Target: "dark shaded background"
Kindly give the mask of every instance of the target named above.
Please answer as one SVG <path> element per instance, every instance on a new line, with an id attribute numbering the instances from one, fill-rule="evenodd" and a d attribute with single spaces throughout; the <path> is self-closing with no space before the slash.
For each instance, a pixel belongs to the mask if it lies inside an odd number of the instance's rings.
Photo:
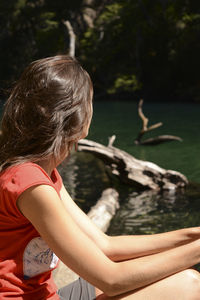
<path id="1" fill-rule="evenodd" d="M 96 99 L 128 99 L 133 100 L 143 96 L 147 100 L 170 101 L 193 101 L 200 102 L 200 1 L 196 0 L 114 0 L 76 0 L 72 1 L 66 0 L 8 0 L 0 2 L 0 84 L 1 90 L 10 86 L 12 82 L 16 79 L 28 63 L 36 59 L 60 53 L 68 53 L 69 38 L 68 32 L 62 21 L 69 20 L 76 34 L 76 55 L 80 61 L 89 72 L 94 83 Z"/>

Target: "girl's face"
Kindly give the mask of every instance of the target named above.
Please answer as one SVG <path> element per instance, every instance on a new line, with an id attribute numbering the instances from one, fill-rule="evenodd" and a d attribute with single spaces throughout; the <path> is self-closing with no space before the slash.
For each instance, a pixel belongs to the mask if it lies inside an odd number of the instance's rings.
<path id="1" fill-rule="evenodd" d="M 73 143 L 72 144 L 72 145 L 68 151 L 67 152 L 65 148 L 63 152 L 63 153 L 60 157 L 57 163 L 56 162 L 57 166 L 65 160 L 69 154 L 72 149 L 75 143 L 76 144 L 77 144 L 79 140 L 84 139 L 86 137 L 87 137 L 88 134 L 91 121 L 91 118 L 90 120 L 84 127 L 82 133 L 81 133 L 79 138 Z"/>
<path id="2" fill-rule="evenodd" d="M 91 114 L 89 120 L 85 125 L 83 129 L 82 134 L 81 133 L 80 137 L 77 141 L 82 139 L 86 137 L 88 134 L 92 118 L 93 112 L 93 107 L 92 102 L 91 100 L 90 106 L 90 110 Z"/>
<path id="3" fill-rule="evenodd" d="M 78 140 L 80 140 L 86 137 L 87 137 L 89 131 L 90 123 L 91 125 L 91 120 L 84 126 L 81 136 L 80 134 L 80 138 L 76 141 L 78 142 Z"/>
<path id="4" fill-rule="evenodd" d="M 88 122 L 84 125 L 82 132 L 80 134 L 79 138 L 71 144 L 71 146 L 67 152 L 66 149 L 64 149 L 60 158 L 59 159 L 59 160 L 57 164 L 58 165 L 67 158 L 68 155 L 69 157 L 69 154 L 72 149 L 75 143 L 75 147 L 76 149 L 76 144 L 77 144 L 79 140 L 84 139 L 88 134 L 92 118 L 93 110 L 93 108 L 92 101 L 91 101 L 89 110 L 90 108 L 91 115 Z"/>

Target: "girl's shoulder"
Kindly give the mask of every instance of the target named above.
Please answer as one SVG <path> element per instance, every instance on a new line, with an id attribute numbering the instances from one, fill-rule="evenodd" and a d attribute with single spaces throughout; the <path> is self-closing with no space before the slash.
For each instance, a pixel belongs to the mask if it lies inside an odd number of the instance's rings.
<path id="1" fill-rule="evenodd" d="M 26 162 L 24 163 L 23 163 L 11 166 L 4 170 L 0 173 L 0 182 L 7 182 L 12 181 L 14 184 L 15 180 L 15 179 L 27 181 L 27 180 L 32 179 L 36 177 L 38 178 L 38 175 L 42 177 L 47 177 L 48 179 L 48 176 L 42 168 L 38 165 L 34 163 L 30 162 Z"/>
<path id="2" fill-rule="evenodd" d="M 58 172 L 55 168 L 52 173 L 52 175 L 50 178 L 48 175 L 40 166 L 34 163 L 30 162 L 26 162 L 21 164 L 10 167 L 0 173 L 0 186 L 1 190 L 6 190 L 4 191 L 15 193 L 19 195 L 20 194 L 25 190 L 32 186 L 41 184 L 45 184 L 53 186 L 56 190 L 60 190 L 62 183 L 62 181 Z"/>

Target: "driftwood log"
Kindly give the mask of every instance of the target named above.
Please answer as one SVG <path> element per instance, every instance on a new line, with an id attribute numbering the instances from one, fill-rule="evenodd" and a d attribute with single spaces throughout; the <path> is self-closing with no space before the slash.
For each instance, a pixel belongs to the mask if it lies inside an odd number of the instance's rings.
<path id="1" fill-rule="evenodd" d="M 163 125 L 163 123 L 161 122 L 154 124 L 148 127 L 148 125 L 149 119 L 144 115 L 142 107 L 143 105 L 143 100 L 142 98 L 139 102 L 138 107 L 138 114 L 142 121 L 142 128 L 138 134 L 138 135 L 134 142 L 137 145 L 156 145 L 164 142 L 175 141 L 182 141 L 182 139 L 180 137 L 171 135 L 163 135 L 147 139 L 142 141 L 144 134 L 157 128 Z"/>
<path id="2" fill-rule="evenodd" d="M 178 172 L 170 170 L 166 170 L 162 168 L 151 162 L 139 160 L 135 158 L 131 155 L 126 152 L 115 147 L 113 147 L 113 143 L 115 138 L 114 136 L 110 139 L 108 147 L 90 140 L 84 139 L 79 141 L 78 146 L 78 151 L 84 151 L 89 152 L 93 154 L 104 162 L 109 169 L 109 173 L 117 177 L 124 183 L 137 186 L 142 189 L 167 190 L 173 190 L 185 187 L 188 182 L 186 177 L 182 174 Z"/>
<path id="3" fill-rule="evenodd" d="M 107 188 L 109 189 L 104 190 L 101 197 L 97 202 L 90 210 L 88 214 L 88 217 L 104 232 L 106 232 L 110 224 L 110 222 L 116 211 L 119 207 L 119 200 L 118 202 L 119 195 L 117 191 L 111 188 Z"/>

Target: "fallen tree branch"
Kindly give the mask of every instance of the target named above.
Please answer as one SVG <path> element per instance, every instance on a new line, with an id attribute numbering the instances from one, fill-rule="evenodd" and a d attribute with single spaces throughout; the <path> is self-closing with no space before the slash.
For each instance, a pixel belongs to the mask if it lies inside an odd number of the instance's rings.
<path id="1" fill-rule="evenodd" d="M 118 199 L 119 195 L 117 191 L 111 188 L 107 188 L 109 189 L 104 190 L 101 196 L 101 197 L 93 207 L 91 207 L 90 212 L 89 210 L 88 217 L 104 232 L 106 232 L 110 224 L 111 218 L 115 215 L 116 211 L 119 207 L 119 201 Z"/>
<path id="2" fill-rule="evenodd" d="M 142 119 L 142 128 L 139 133 L 137 137 L 134 142 L 137 145 L 154 145 L 169 141 L 181 141 L 183 140 L 179 137 L 170 135 L 163 135 L 148 139 L 142 141 L 142 138 L 145 133 L 157 128 L 163 125 L 163 123 L 161 122 L 154 124 L 148 127 L 148 123 L 149 119 L 146 117 L 145 116 L 142 109 L 143 103 L 143 99 L 140 99 L 138 106 L 138 114 L 141 119 Z"/>
<path id="3" fill-rule="evenodd" d="M 174 189 L 185 187 L 188 182 L 186 177 L 182 174 L 178 172 L 161 168 L 155 164 L 147 161 L 138 160 L 126 152 L 115 147 L 111 146 L 107 147 L 101 144 L 88 140 L 84 139 L 79 141 L 78 146 L 78 151 L 84 151 L 89 152 L 93 154 L 97 157 L 101 159 L 105 163 L 109 170 L 109 174 L 116 176 L 124 183 L 132 185 L 136 185 L 142 189 L 169 190 L 176 190 Z"/>

